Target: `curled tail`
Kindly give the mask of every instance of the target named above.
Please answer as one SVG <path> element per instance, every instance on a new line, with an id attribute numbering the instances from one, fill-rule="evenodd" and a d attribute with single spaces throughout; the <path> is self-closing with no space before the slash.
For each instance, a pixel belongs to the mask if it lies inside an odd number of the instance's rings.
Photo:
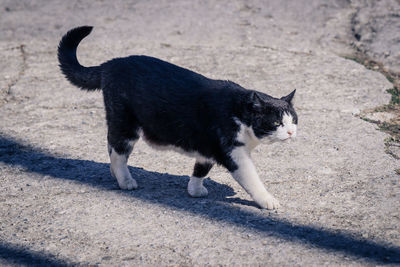
<path id="1" fill-rule="evenodd" d="M 77 47 L 82 39 L 89 35 L 93 28 L 89 26 L 81 26 L 71 30 L 63 36 L 59 44 L 58 49 L 58 55 L 59 65 L 62 72 L 71 83 L 76 86 L 89 91 L 101 88 L 101 66 L 89 67 L 85 67 L 80 64 L 77 59 L 76 54 Z"/>

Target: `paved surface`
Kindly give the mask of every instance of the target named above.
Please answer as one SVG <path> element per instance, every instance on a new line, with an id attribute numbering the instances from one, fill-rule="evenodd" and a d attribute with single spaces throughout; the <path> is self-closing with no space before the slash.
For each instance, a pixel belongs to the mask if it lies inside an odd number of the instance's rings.
<path id="1" fill-rule="evenodd" d="M 392 86 L 383 76 L 341 56 L 352 52 L 351 42 L 355 43 L 354 18 L 361 7 L 366 7 L 369 2 L 355 1 L 214 1 L 52 1 L 0 1 L 0 110 L 0 265 L 41 264 L 68 265 L 234 265 L 375 265 L 400 263 L 400 194 L 399 177 L 394 171 L 400 163 L 384 152 L 383 141 L 386 135 L 356 116 L 362 110 L 387 103 L 391 97 L 385 92 Z M 86 24 L 95 26 L 94 32 L 79 46 L 78 57 L 84 65 L 98 64 L 113 57 L 140 54 L 155 56 L 194 70 L 213 78 L 230 79 L 246 87 L 281 96 L 297 88 L 296 104 L 299 116 L 298 141 L 257 147 L 253 155 L 259 173 L 267 187 L 280 201 L 282 207 L 278 212 L 260 211 L 223 168 L 215 167 L 206 183 L 210 193 L 206 199 L 191 199 L 184 190 L 195 160 L 170 152 L 156 152 L 140 141 L 135 148 L 129 162 L 131 171 L 139 184 L 139 189 L 132 192 L 120 191 L 109 173 L 103 105 L 100 93 L 85 93 L 71 86 L 58 71 L 56 49 L 60 38 L 69 28 Z"/>
<path id="2" fill-rule="evenodd" d="M 398 73 L 400 72 L 400 30 L 400 0 L 387 0 L 385 1 L 358 1 L 354 3 L 355 11 L 353 14 L 351 22 L 353 35 L 356 39 L 352 44 L 359 50 L 368 56 L 380 62 L 384 63 L 385 67 Z"/>

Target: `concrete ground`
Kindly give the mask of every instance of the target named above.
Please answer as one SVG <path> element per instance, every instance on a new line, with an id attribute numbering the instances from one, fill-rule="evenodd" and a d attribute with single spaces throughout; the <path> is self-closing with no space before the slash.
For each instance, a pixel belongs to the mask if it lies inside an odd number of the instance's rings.
<path id="1" fill-rule="evenodd" d="M 393 85 L 381 74 L 342 56 L 352 54 L 355 46 L 370 51 L 370 56 L 386 58 L 388 68 L 396 69 L 396 32 L 392 31 L 385 44 L 390 54 L 378 51 L 379 32 L 363 39 L 373 23 L 367 17 L 388 17 L 388 26 L 399 22 L 398 1 L 381 1 L 378 8 L 371 7 L 371 1 L 320 0 L 264 1 L 182 1 L 79 1 L 22 1 L 2 0 L 0 6 L 0 263 L 7 266 L 22 265 L 69 265 L 252 266 L 270 265 L 274 266 L 367 265 L 400 264 L 400 190 L 398 170 L 400 162 L 386 153 L 383 141 L 387 136 L 374 125 L 360 119 L 357 115 L 364 110 L 388 103 L 391 96 L 385 91 Z M 297 88 L 296 108 L 299 116 L 298 138 L 295 142 L 258 146 L 252 155 L 264 183 L 283 206 L 277 211 L 260 210 L 223 167 L 213 167 L 206 182 L 210 195 L 203 199 L 191 199 L 186 192 L 186 186 L 195 160 L 175 153 L 154 151 L 141 141 L 136 146 L 129 161 L 131 173 L 139 183 L 139 190 L 121 191 L 109 173 L 104 112 L 101 94 L 83 92 L 69 84 L 59 71 L 56 52 L 59 39 L 68 29 L 81 25 L 94 25 L 94 31 L 78 48 L 78 57 L 83 65 L 96 65 L 114 57 L 141 54 L 154 56 L 191 69 L 212 78 L 232 80 L 246 87 L 280 97 Z"/>

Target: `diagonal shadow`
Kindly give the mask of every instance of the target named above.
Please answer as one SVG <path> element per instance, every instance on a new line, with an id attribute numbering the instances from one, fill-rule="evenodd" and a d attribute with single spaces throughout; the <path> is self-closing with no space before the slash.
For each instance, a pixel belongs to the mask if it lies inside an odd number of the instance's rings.
<path id="1" fill-rule="evenodd" d="M 0 259 L 6 260 L 8 263 L 20 266 L 55 266 L 62 267 L 71 266 L 75 266 L 78 264 L 59 259 L 53 255 L 42 252 L 33 251 L 25 247 L 20 246 L 16 246 L 8 243 L 0 243 Z"/>
<path id="2" fill-rule="evenodd" d="M 234 202 L 246 205 L 254 205 L 252 202 L 235 198 L 226 198 L 234 195 L 233 189 L 228 186 L 206 179 L 206 184 L 210 192 L 209 198 L 200 200 L 190 198 L 185 193 L 188 176 L 178 176 L 147 171 L 139 168 L 130 167 L 131 173 L 142 187 L 134 191 L 119 191 L 116 183 L 109 173 L 109 165 L 92 161 L 64 158 L 34 147 L 23 144 L 0 134 L 0 162 L 16 167 L 22 168 L 26 171 L 87 184 L 105 190 L 114 190 L 118 194 L 125 194 L 142 200 L 187 212 L 214 220 L 249 229 L 292 242 L 303 243 L 333 252 L 338 252 L 358 258 L 362 258 L 379 264 L 388 263 L 400 263 L 400 248 L 362 238 L 354 234 L 311 226 L 297 224 L 281 219 L 268 217 L 242 210 L 226 203 Z"/>

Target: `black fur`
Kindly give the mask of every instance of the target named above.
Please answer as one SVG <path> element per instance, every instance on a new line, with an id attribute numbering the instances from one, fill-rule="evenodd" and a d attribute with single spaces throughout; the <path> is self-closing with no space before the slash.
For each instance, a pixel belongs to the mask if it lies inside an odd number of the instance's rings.
<path id="1" fill-rule="evenodd" d="M 214 164 L 208 163 L 200 163 L 196 162 L 194 168 L 192 176 L 194 176 L 200 178 L 204 177 L 208 174 L 211 169 L 213 165 Z"/>
<path id="2" fill-rule="evenodd" d="M 101 67 L 84 67 L 80 65 L 77 59 L 76 54 L 76 50 L 79 43 L 82 39 L 89 35 L 93 28 L 89 26 L 81 26 L 83 27 L 76 28 L 70 31 L 64 36 L 60 42 L 58 49 L 58 59 L 60 63 L 60 68 L 63 73 L 72 84 L 83 89 L 87 90 L 91 90 L 100 89 L 101 79 Z"/>
<path id="3" fill-rule="evenodd" d="M 256 136 L 260 138 L 264 137 L 276 129 L 275 121 L 281 121 L 283 112 L 290 112 L 297 122 L 297 117 L 291 102 L 294 92 L 282 99 L 278 99 L 262 93 L 245 89 L 231 81 L 213 80 L 191 71 L 153 57 L 143 56 L 134 56 L 113 59 L 96 67 L 84 67 L 79 64 L 76 57 L 76 49 L 80 41 L 91 32 L 92 27 L 84 26 L 69 31 L 61 40 L 58 51 L 58 56 L 62 72 L 71 83 L 83 89 L 90 90 L 101 89 L 103 93 L 108 127 L 108 142 L 120 154 L 129 154 L 128 141 L 139 139 L 138 132 L 141 128 L 146 139 L 158 145 L 173 145 L 189 152 L 197 152 L 203 156 L 209 158 L 222 165 L 232 172 L 238 167 L 229 155 L 234 147 L 244 145 L 235 139 L 239 129 L 236 118 L 248 126 L 252 127 Z M 211 166 L 196 165 L 194 171 L 200 177 L 206 175 L 211 167 Z"/>

